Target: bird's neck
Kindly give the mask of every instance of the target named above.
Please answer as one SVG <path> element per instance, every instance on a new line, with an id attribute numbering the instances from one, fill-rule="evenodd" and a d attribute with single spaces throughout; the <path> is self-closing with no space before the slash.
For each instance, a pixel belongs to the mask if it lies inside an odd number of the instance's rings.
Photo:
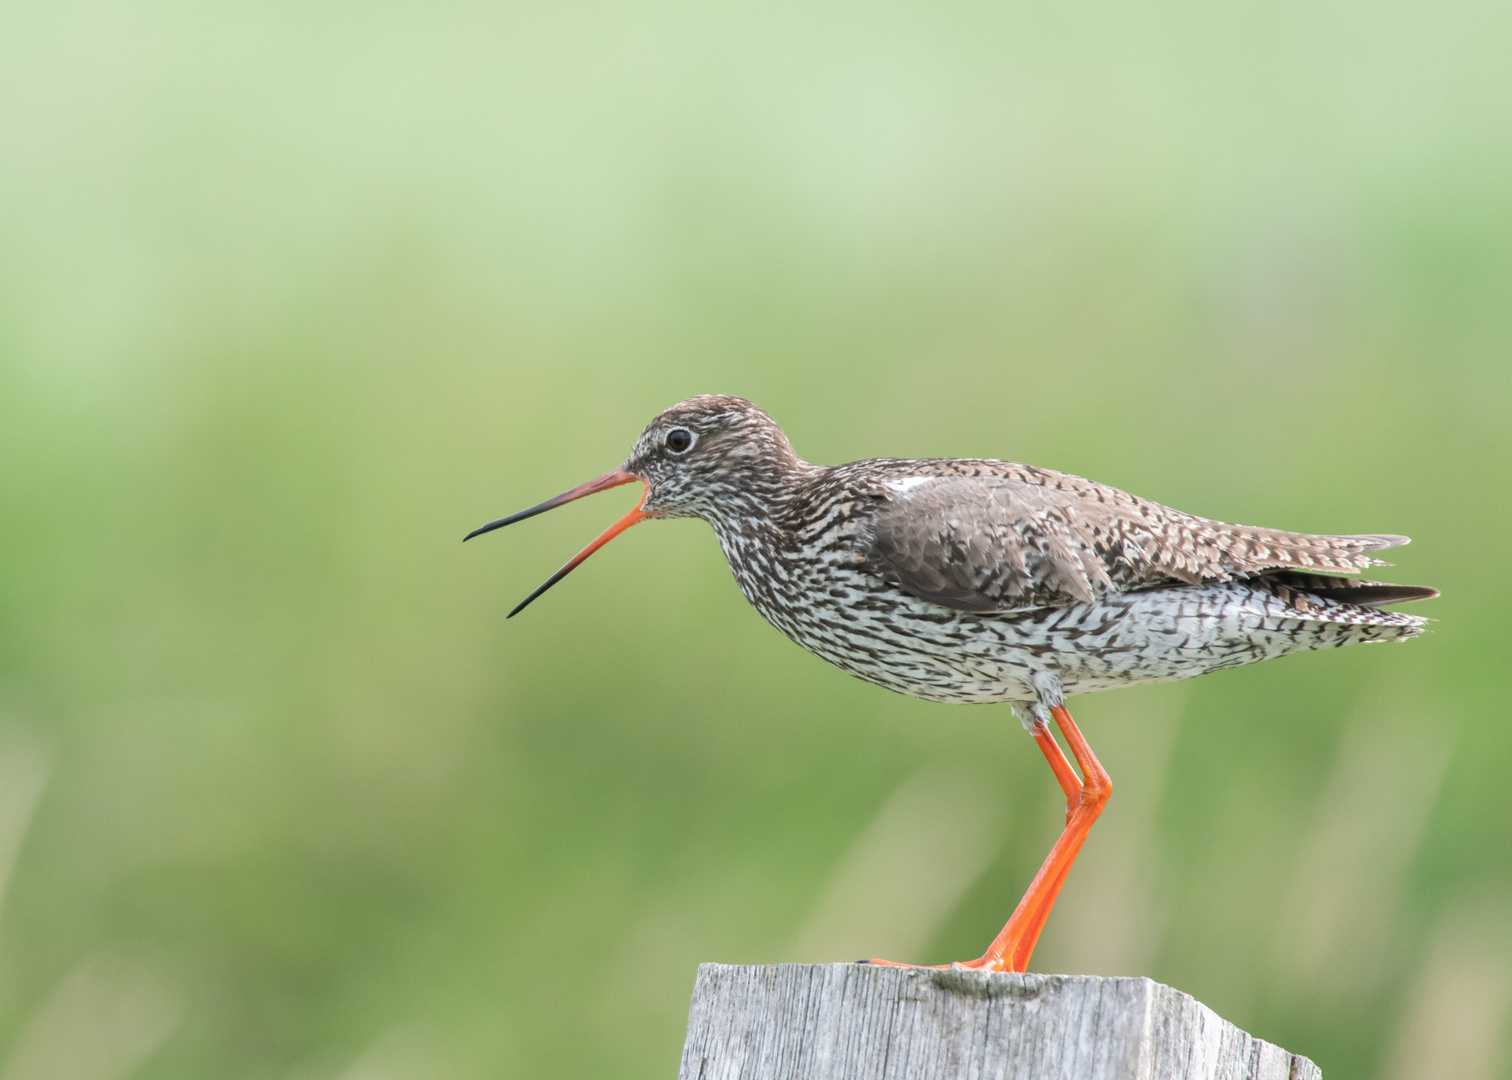
<path id="1" fill-rule="evenodd" d="M 767 463 L 742 475 L 739 483 L 731 485 L 709 502 L 703 515 L 712 525 L 728 555 L 733 547 L 744 547 L 751 544 L 778 545 L 783 534 L 789 529 L 795 506 L 799 504 L 812 480 L 824 470 L 794 456 L 789 460 Z"/>
<path id="2" fill-rule="evenodd" d="M 768 482 L 741 486 L 740 493 L 722 501 L 707 518 L 714 529 L 727 562 L 744 596 L 769 620 L 789 634 L 795 633 L 788 614 L 803 591 L 802 536 L 815 488 L 823 486 L 822 479 L 829 470 L 799 461 L 780 478 L 774 477 Z"/>

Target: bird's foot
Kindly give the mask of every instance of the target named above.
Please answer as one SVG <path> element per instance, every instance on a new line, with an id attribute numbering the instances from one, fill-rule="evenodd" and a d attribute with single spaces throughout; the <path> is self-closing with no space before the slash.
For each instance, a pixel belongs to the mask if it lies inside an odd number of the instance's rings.
<path id="1" fill-rule="evenodd" d="M 984 956 L 975 960 L 939 965 L 922 965 L 897 962 L 881 959 L 868 959 L 857 961 L 857 963 L 883 966 L 912 967 L 931 970 L 969 970 L 992 971 L 1009 971 L 1013 970 L 1003 958 Z"/>

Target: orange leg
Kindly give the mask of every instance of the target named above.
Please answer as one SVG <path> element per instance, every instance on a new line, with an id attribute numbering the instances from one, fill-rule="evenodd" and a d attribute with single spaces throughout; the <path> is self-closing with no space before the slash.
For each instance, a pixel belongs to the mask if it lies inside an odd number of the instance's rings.
<path id="1" fill-rule="evenodd" d="M 1081 847 L 1112 791 L 1111 781 L 1077 727 L 1064 704 L 1050 710 L 1083 775 L 1079 781 L 1047 727 L 1039 724 L 1032 732 L 1067 797 L 1067 822 L 1062 834 L 1006 925 L 981 958 L 952 966 L 970 969 L 1001 971 L 1024 971 L 1060 890 Z"/>
<path id="2" fill-rule="evenodd" d="M 1055 775 L 1067 798 L 1067 806 L 1066 819 L 1068 823 L 1079 800 L 1083 784 L 1074 772 L 1047 725 L 1037 723 L 1031 730 L 1032 735 L 1040 747 Z"/>

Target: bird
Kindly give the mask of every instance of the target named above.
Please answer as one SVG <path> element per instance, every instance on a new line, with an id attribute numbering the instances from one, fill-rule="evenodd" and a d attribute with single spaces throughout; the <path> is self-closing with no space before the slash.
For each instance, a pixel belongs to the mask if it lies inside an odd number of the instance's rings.
<path id="1" fill-rule="evenodd" d="M 1307 650 L 1408 639 L 1422 633 L 1430 620 L 1386 608 L 1439 595 L 1436 589 L 1348 577 L 1382 562 L 1373 553 L 1409 543 L 1399 534 L 1317 535 L 1230 524 L 1185 513 L 1103 484 L 1031 464 L 976 458 L 868 459 L 828 467 L 805 462 L 770 415 L 747 399 L 700 394 L 665 409 L 644 428 L 621 466 L 546 501 L 471 531 L 468 540 L 600 491 L 639 481 L 645 486 L 638 503 L 509 612 L 514 617 L 619 533 L 647 519 L 696 517 L 711 525 L 740 590 L 761 615 L 799 645 L 859 679 L 909 696 L 940 703 L 1008 703 L 1040 748 L 1067 800 L 1065 827 L 1007 923 L 981 957 L 948 967 L 1023 972 L 1082 844 L 1111 794 L 1112 782 L 1066 708 L 1072 694 L 1179 680 Z M 1078 767 L 1074 770 L 1049 727 L 1053 721 Z"/>

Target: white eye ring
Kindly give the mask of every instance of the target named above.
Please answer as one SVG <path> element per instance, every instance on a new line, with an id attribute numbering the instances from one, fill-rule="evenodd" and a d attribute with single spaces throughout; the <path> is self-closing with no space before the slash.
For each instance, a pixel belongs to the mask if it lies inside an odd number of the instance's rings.
<path id="1" fill-rule="evenodd" d="M 664 444 L 670 453 L 682 455 L 692 448 L 696 441 L 696 434 L 684 427 L 674 427 L 667 432 L 664 438 Z"/>

